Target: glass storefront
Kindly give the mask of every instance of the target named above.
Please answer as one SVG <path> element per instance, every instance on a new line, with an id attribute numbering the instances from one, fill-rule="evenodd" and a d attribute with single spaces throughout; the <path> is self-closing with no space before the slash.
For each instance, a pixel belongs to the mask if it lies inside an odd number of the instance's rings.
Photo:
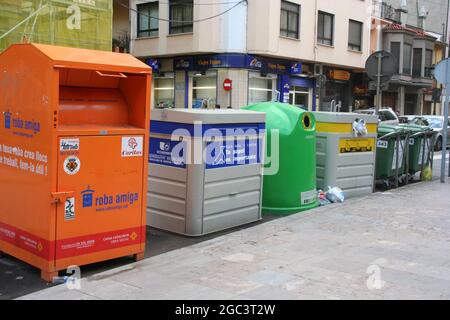
<path id="1" fill-rule="evenodd" d="M 358 96 L 354 95 L 353 108 L 352 112 L 353 111 L 371 108 L 373 105 L 373 98 L 370 96 Z"/>
<path id="2" fill-rule="evenodd" d="M 346 93 L 348 83 L 344 82 L 328 80 L 323 91 L 323 95 L 321 101 L 320 111 L 333 111 L 334 106 L 337 109 L 334 111 L 348 112 L 350 108 L 349 109 L 348 98 Z"/>
<path id="3" fill-rule="evenodd" d="M 217 71 L 208 71 L 210 72 L 196 73 L 191 73 L 190 76 L 192 80 L 192 98 L 190 107 L 195 108 L 215 108 L 216 103 L 217 99 Z"/>
<path id="4" fill-rule="evenodd" d="M 202 55 L 168 58 L 148 57 L 145 62 L 152 67 L 154 72 L 152 107 L 161 108 L 207 108 L 211 109 L 222 108 L 239 108 L 248 104 L 275 101 L 289 102 L 307 110 L 315 109 L 315 82 L 306 71 L 302 71 L 303 65 L 298 61 L 292 61 L 234 53 Z M 232 92 L 223 87 L 222 83 L 225 79 L 230 79 L 234 84 Z"/>
<path id="5" fill-rule="evenodd" d="M 261 76 L 261 73 L 249 72 L 249 88 L 248 103 L 251 104 L 263 102 L 271 101 L 275 100 L 276 96 L 276 82 L 277 76 L 273 75 Z"/>
<path id="6" fill-rule="evenodd" d="M 162 77 L 155 76 L 154 81 L 154 91 L 153 98 L 154 96 L 153 104 L 153 108 L 174 108 L 174 73 L 169 73 Z"/>

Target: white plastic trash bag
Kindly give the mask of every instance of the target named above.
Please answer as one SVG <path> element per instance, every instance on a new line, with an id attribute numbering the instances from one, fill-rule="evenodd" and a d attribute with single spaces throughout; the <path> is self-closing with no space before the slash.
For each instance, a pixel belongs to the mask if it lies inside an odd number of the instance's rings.
<path id="1" fill-rule="evenodd" d="M 354 136 L 359 137 L 360 137 L 364 136 L 368 134 L 368 132 L 365 121 L 362 119 L 356 119 L 353 123 L 352 125 Z"/>
<path id="2" fill-rule="evenodd" d="M 328 186 L 328 190 L 326 194 L 326 197 L 330 202 L 335 203 L 340 203 L 344 202 L 345 196 L 344 197 L 344 192 L 338 187 L 332 187 Z"/>

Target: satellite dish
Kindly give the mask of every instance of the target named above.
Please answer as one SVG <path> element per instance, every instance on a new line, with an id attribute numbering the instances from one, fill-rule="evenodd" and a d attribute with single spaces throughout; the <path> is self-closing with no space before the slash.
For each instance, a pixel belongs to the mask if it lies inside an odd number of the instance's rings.
<path id="1" fill-rule="evenodd" d="M 380 80 L 381 84 L 386 83 L 391 80 L 392 76 L 396 73 L 396 69 L 397 63 L 396 59 L 391 53 L 384 51 L 377 51 L 368 58 L 366 62 L 366 70 L 368 77 L 372 80 L 377 81 L 378 77 L 378 60 L 381 56 L 381 76 Z"/>

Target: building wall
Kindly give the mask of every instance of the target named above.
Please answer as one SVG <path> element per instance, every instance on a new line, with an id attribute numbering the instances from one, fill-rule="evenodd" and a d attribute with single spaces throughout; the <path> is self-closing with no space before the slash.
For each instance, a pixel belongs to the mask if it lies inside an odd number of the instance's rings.
<path id="1" fill-rule="evenodd" d="M 169 22 L 165 21 L 159 21 L 159 35 L 155 37 L 142 38 L 136 39 L 137 14 L 133 11 L 130 18 L 132 29 L 132 48 L 133 54 L 138 57 L 149 56 L 157 56 L 186 55 L 194 53 L 202 53 L 225 52 L 243 53 L 246 52 L 246 27 L 247 7 L 244 5 L 240 5 L 232 10 L 232 13 L 221 16 L 215 19 L 204 21 L 200 23 L 194 23 L 193 32 L 188 34 L 169 35 Z M 233 6 L 233 4 L 219 4 L 217 5 L 199 5 L 194 7 L 194 20 L 198 20 L 213 16 L 222 12 Z M 169 10 L 168 1 L 159 2 L 159 17 L 165 19 L 169 19 Z M 138 4 L 152 1 L 136 1 L 133 0 L 129 2 L 132 9 L 136 10 Z M 224 3 L 224 1 L 218 1 L 218 3 Z"/>
<path id="2" fill-rule="evenodd" d="M 219 69 L 218 72 L 218 83 L 219 87 L 217 100 L 217 104 L 221 106 L 221 108 L 226 108 L 231 105 L 238 106 L 243 106 L 247 104 L 248 98 L 248 70 L 238 69 Z M 231 92 L 229 91 L 222 90 L 221 85 L 225 79 L 233 79 L 233 88 Z"/>
<path id="3" fill-rule="evenodd" d="M 186 77 L 186 73 L 183 71 L 176 71 L 175 74 L 175 107 L 178 108 L 185 108 L 186 84 L 187 81 Z"/>
<path id="4" fill-rule="evenodd" d="M 295 63 L 301 62 L 307 71 L 301 75 L 306 82 L 298 81 L 298 74 L 291 78 L 288 70 L 277 75 L 261 72 L 261 76 L 276 79 L 273 90 L 278 92 L 279 99 L 287 102 L 295 93 L 293 87 L 306 87 L 309 91 L 308 108 L 316 108 L 316 85 L 313 77 L 315 71 L 326 70 L 321 68 L 314 68 L 314 64 L 326 66 L 328 71 L 345 70 L 350 74 L 350 81 L 328 81 L 320 92 L 329 92 L 333 85 L 345 86 L 340 93 L 333 94 L 334 100 L 341 101 L 346 104 L 342 110 L 351 110 L 352 100 L 353 72 L 363 72 L 370 49 L 370 25 L 371 13 L 370 0 L 289 0 L 301 6 L 299 29 L 299 40 L 280 36 L 280 20 L 281 0 L 248 0 L 247 6 L 242 4 L 225 14 L 210 20 L 193 23 L 193 33 L 169 35 L 169 22 L 160 20 L 158 26 L 158 35 L 153 37 L 137 38 L 137 6 L 152 0 L 130 0 L 131 12 L 130 17 L 131 31 L 131 53 L 140 58 L 150 58 L 160 60 L 162 64 L 160 71 L 174 72 L 174 104 L 176 108 L 190 107 L 192 99 L 192 79 L 186 71 L 174 71 L 172 61 L 166 58 L 211 54 L 236 53 L 248 54 L 257 58 L 288 60 Z M 249 104 L 249 66 L 242 69 L 222 68 L 213 71 L 217 72 L 217 104 L 222 108 L 226 108 L 231 104 L 234 108 Z M 317 43 L 317 22 L 319 9 L 334 15 L 334 46 L 325 46 Z M 231 8 L 236 3 L 218 0 L 209 0 L 218 4 L 210 5 L 194 5 L 193 21 L 213 16 Z M 363 23 L 361 52 L 348 51 L 349 19 Z M 169 0 L 159 2 L 159 19 L 169 19 Z M 225 78 L 233 80 L 233 93 L 227 92 L 221 87 Z M 193 3 L 202 3 L 197 0 Z M 321 101 L 322 104 L 330 101 Z"/>
<path id="5" fill-rule="evenodd" d="M 406 24 L 417 27 L 419 26 L 418 17 L 418 10 L 421 10 L 422 6 L 424 6 L 428 12 L 428 15 L 425 21 L 425 30 L 440 34 L 443 34 L 448 20 L 447 14 L 448 0 L 407 0 L 408 15 L 407 16 Z M 386 3 L 396 8 L 400 8 L 402 0 L 382 0 Z"/>
<path id="6" fill-rule="evenodd" d="M 437 85 L 429 75 L 427 70 L 425 70 L 426 50 L 434 50 L 432 64 L 436 64 L 442 60 L 446 46 L 441 41 L 445 41 L 444 33 L 447 22 L 447 1 L 422 1 L 410 0 L 406 1 L 408 13 L 402 13 L 402 16 L 392 16 L 393 20 L 386 19 L 389 15 L 389 10 L 381 11 L 381 0 L 373 0 L 373 17 L 371 41 L 371 52 L 376 51 L 379 39 L 381 39 L 381 49 L 391 51 L 390 44 L 392 41 L 401 42 L 399 62 L 400 68 L 399 74 L 394 75 L 389 85 L 388 91 L 383 93 L 383 106 L 395 107 L 401 114 L 431 114 L 440 112 L 440 103 L 431 104 L 432 91 Z M 420 75 L 408 74 L 410 75 L 403 74 L 403 59 L 404 43 L 409 43 L 413 45 L 413 49 L 422 49 L 422 69 Z M 426 18 L 424 28 L 430 37 L 425 37 L 421 35 L 416 36 L 411 27 L 421 27 L 418 20 L 417 8 L 421 9 L 423 4 L 428 12 L 427 20 Z M 409 29 L 409 31 L 400 31 L 401 27 L 396 31 L 383 30 L 386 25 L 395 22 L 399 24 L 403 23 L 405 29 Z M 399 10 L 402 1 L 398 0 L 383 0 L 383 2 Z M 411 58 L 411 71 L 413 66 L 414 51 Z M 381 34 L 381 38 L 377 37 Z"/>
<path id="7" fill-rule="evenodd" d="M 113 5 L 113 38 L 118 38 L 123 35 L 130 32 L 129 10 L 122 6 L 118 4 L 118 1 L 114 0 Z"/>
<path id="8" fill-rule="evenodd" d="M 370 29 L 368 25 L 370 21 L 370 7 L 369 0 L 342 0 L 338 1 L 318 0 L 290 0 L 301 5 L 300 40 L 295 40 L 280 37 L 280 0 L 248 0 L 248 6 L 242 5 L 235 8 L 229 13 L 215 19 L 199 23 L 194 23 L 193 33 L 180 35 L 169 35 L 169 22 L 159 21 L 159 37 L 135 39 L 137 19 L 135 12 L 131 13 L 132 39 L 132 53 L 138 57 L 182 55 L 198 53 L 228 52 L 239 53 L 248 53 L 299 60 L 321 62 L 333 65 L 359 69 L 363 69 L 369 50 Z M 331 47 L 316 44 L 316 30 L 317 10 L 322 10 L 335 15 L 335 45 Z M 352 52 L 347 49 L 348 41 L 348 28 L 349 18 L 364 23 L 362 52 Z M 194 6 L 194 20 L 206 18 L 224 11 L 232 6 L 232 4 Z M 159 16 L 164 19 L 169 17 L 167 1 L 159 3 Z M 150 1 L 133 0 L 129 3 L 134 10 L 139 3 L 144 3 Z"/>
<path id="9" fill-rule="evenodd" d="M 290 1 L 301 5 L 300 40 L 295 40 L 279 37 L 280 19 L 280 0 L 250 0 L 249 4 L 248 31 L 248 52 L 271 55 L 324 63 L 339 66 L 345 66 L 355 68 L 364 68 L 365 62 L 368 56 L 370 35 L 370 1 L 352 0 L 328 1 L 324 0 L 313 1 L 309 0 L 294 0 Z M 335 15 L 334 47 L 330 47 L 318 44 L 316 40 L 317 16 L 318 9 Z M 361 53 L 348 51 L 348 30 L 349 18 L 363 23 L 363 44 Z M 265 2 L 267 6 L 261 6 L 261 1 Z"/>

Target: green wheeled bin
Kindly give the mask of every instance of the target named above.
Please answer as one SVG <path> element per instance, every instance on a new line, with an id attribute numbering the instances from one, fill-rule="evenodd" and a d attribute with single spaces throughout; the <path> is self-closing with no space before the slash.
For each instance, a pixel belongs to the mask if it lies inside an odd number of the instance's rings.
<path id="1" fill-rule="evenodd" d="M 430 127 L 411 124 L 400 124 L 399 126 L 406 129 L 410 131 L 410 136 L 408 140 L 409 147 L 408 148 L 409 152 L 408 153 L 408 169 L 409 173 L 413 175 L 422 170 L 422 165 L 427 165 L 429 161 L 429 155 L 430 147 L 432 144 L 432 130 Z"/>
<path id="2" fill-rule="evenodd" d="M 310 209 L 318 206 L 316 186 L 316 123 L 314 115 L 297 107 L 287 104 L 272 102 L 266 102 L 245 107 L 244 109 L 262 112 L 266 113 L 266 158 L 264 170 L 262 212 L 265 214 L 286 215 Z M 279 135 L 277 140 L 277 131 Z"/>
<path id="3" fill-rule="evenodd" d="M 404 159 L 405 159 L 406 140 L 410 131 L 397 125 L 380 124 L 378 128 L 378 136 L 376 158 L 376 167 L 375 174 L 376 180 L 388 181 L 395 178 L 399 175 L 404 174 L 406 168 Z M 397 137 L 399 137 L 399 143 L 397 144 Z M 398 159 L 397 156 L 397 145 L 398 149 Z"/>

